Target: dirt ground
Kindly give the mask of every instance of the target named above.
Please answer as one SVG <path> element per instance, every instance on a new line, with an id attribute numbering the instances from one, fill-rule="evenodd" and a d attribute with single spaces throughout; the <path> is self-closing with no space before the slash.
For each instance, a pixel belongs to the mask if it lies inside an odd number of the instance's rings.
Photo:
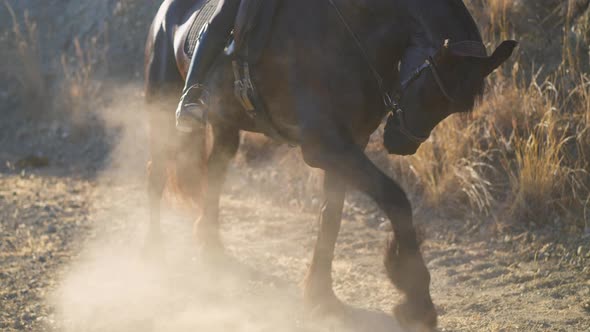
<path id="1" fill-rule="evenodd" d="M 348 321 L 320 320 L 310 317 L 302 308 L 300 285 L 309 262 L 317 228 L 317 214 L 275 203 L 278 192 L 259 193 L 270 169 L 281 171 L 272 161 L 262 170 L 244 163 L 233 166 L 222 200 L 223 239 L 236 261 L 217 269 L 203 267 L 192 239 L 190 217 L 168 208 L 164 216 L 165 247 L 162 259 L 155 261 L 142 259 L 143 238 L 147 229 L 147 203 L 145 189 L 145 125 L 130 131 L 121 130 L 127 120 L 110 121 L 97 117 L 94 125 L 76 129 L 56 119 L 27 120 L 17 113 L 6 112 L 0 125 L 0 331 L 401 331 L 388 315 L 399 297 L 386 278 L 382 263 L 382 251 L 389 232 L 365 198 L 355 193 L 348 195 L 343 226 L 338 243 L 334 268 L 335 290 L 339 297 L 352 306 L 376 311 L 352 310 Z M 440 331 L 590 331 L 590 239 L 582 235 L 561 238 L 548 229 L 502 236 L 482 230 L 475 221 L 428 219 L 424 212 L 417 218 L 428 234 L 423 250 L 432 274 L 432 294 L 440 312 Z"/>

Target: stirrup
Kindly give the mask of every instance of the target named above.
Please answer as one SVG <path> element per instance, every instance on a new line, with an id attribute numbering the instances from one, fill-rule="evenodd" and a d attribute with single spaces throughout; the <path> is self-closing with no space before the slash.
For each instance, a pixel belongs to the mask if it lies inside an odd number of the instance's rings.
<path id="1" fill-rule="evenodd" d="M 179 107 L 176 113 L 176 129 L 181 132 L 187 133 L 191 133 L 196 130 L 205 126 L 207 121 L 208 108 L 200 99 L 198 103 L 187 103 Z"/>
<path id="2" fill-rule="evenodd" d="M 176 113 L 176 129 L 181 132 L 190 133 L 202 126 L 206 123 L 207 119 L 208 107 L 207 102 L 208 96 L 208 92 L 203 85 L 198 84 L 189 87 L 181 97 Z M 198 98 L 188 95 L 192 93 L 198 93 Z M 194 89 L 198 89 L 200 91 L 195 92 Z M 193 102 L 194 98 L 197 102 Z"/>
<path id="3" fill-rule="evenodd" d="M 204 122 L 207 118 L 209 96 L 209 92 L 205 86 L 201 84 L 196 84 L 189 87 L 181 97 L 177 111 L 177 117 L 182 113 L 190 114 L 196 119 L 200 119 Z M 190 112 L 196 109 L 202 110 L 199 112 Z"/>

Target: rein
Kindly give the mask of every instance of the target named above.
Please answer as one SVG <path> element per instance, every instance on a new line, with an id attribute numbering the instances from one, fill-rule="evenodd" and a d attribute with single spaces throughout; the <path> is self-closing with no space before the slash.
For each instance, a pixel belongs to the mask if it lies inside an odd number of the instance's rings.
<path id="1" fill-rule="evenodd" d="M 368 54 L 362 44 L 358 36 L 350 26 L 347 22 L 344 16 L 337 5 L 335 4 L 334 0 L 328 0 L 335 10 L 339 17 L 339 18 L 360 51 L 371 71 L 381 91 L 383 99 L 385 105 L 388 110 L 392 111 L 396 110 L 400 108 L 398 103 L 394 100 L 390 94 L 384 86 L 383 79 L 373 64 Z"/>
<path id="2" fill-rule="evenodd" d="M 421 75 L 424 70 L 430 68 L 434 78 L 440 90 L 447 100 L 454 104 L 454 98 L 452 98 L 446 89 L 443 83 L 439 73 L 438 69 L 434 60 L 430 55 L 421 66 L 416 69 L 408 79 L 404 80 L 401 84 L 402 91 L 406 90 L 407 87 Z"/>
<path id="3" fill-rule="evenodd" d="M 384 104 L 388 113 L 393 113 L 398 119 L 400 125 L 396 127 L 401 133 L 413 142 L 420 144 L 427 140 L 428 136 L 415 135 L 408 130 L 405 120 L 405 112 L 398 103 L 387 90 L 384 85 L 382 76 L 380 75 L 362 44 L 358 36 L 350 26 L 334 0 L 328 0 L 331 5 L 335 10 L 340 20 L 355 43 L 372 73 L 378 85 L 381 92 Z M 433 58 L 429 56 L 422 65 L 415 70 L 410 77 L 402 82 L 400 93 L 403 93 L 426 69 L 430 69 L 441 92 L 449 102 L 453 103 L 454 99 L 450 95 L 445 87 Z M 448 47 L 448 39 L 444 44 Z"/>

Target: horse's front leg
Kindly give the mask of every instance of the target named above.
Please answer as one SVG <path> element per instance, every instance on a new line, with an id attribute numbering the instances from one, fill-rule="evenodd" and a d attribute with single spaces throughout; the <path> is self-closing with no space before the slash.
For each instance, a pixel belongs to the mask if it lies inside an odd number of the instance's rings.
<path id="1" fill-rule="evenodd" d="M 305 282 L 304 295 L 304 300 L 306 304 L 313 312 L 332 313 L 336 312 L 342 308 L 341 302 L 337 298 L 333 292 L 331 272 L 335 246 L 341 224 L 342 212 L 345 195 L 345 184 L 341 181 L 332 173 L 326 172 L 323 185 L 325 199 L 319 218 L 319 230 L 316 244 L 312 259 Z"/>
<path id="2" fill-rule="evenodd" d="M 391 242 L 388 248 L 385 263 L 390 278 L 394 284 L 406 297 L 406 301 L 396 308 L 396 314 L 402 323 L 432 328 L 436 326 L 436 312 L 430 296 L 430 275 L 425 265 L 420 251 L 415 229 L 413 225 L 411 205 L 402 188 L 374 165 L 364 153 L 361 148 L 354 144 L 352 139 L 347 139 L 336 132 L 330 132 L 320 127 L 307 127 L 311 129 L 301 135 L 306 139 L 302 143 L 302 150 L 304 158 L 310 166 L 322 168 L 327 172 L 335 175 L 350 186 L 362 191 L 375 200 L 382 210 L 386 213 L 392 224 L 395 236 L 395 240 Z"/>
<path id="3" fill-rule="evenodd" d="M 228 166 L 230 162 L 236 154 L 239 147 L 239 129 L 220 125 L 212 125 L 213 137 L 213 146 L 208 161 L 207 186 L 203 203 L 203 210 L 201 218 L 195 222 L 194 230 L 197 241 L 205 254 L 218 254 L 223 253 L 223 247 L 220 236 L 219 221 L 219 204 L 221 191 L 226 175 Z"/>

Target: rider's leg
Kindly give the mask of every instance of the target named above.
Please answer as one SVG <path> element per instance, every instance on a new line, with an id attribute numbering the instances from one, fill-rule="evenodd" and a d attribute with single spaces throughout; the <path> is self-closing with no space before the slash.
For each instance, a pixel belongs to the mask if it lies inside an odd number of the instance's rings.
<path id="1" fill-rule="evenodd" d="M 210 69 L 218 56 L 223 50 L 228 37 L 233 29 L 236 15 L 240 4 L 240 0 L 220 0 L 216 11 L 204 29 L 197 44 L 187 75 L 183 92 L 180 102 L 176 111 L 177 129 L 186 132 L 192 132 L 195 127 L 202 125 L 206 118 L 207 101 L 204 95 L 206 93 L 204 85 L 205 81 Z"/>

